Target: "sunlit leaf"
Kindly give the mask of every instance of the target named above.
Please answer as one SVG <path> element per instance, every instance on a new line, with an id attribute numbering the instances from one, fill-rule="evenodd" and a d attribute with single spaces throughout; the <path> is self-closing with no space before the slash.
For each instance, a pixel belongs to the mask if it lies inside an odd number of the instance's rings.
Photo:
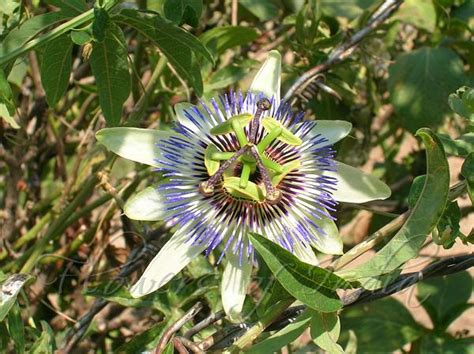
<path id="1" fill-rule="evenodd" d="M 332 312 L 341 308 L 342 304 L 334 289 L 351 287 L 348 283 L 328 270 L 301 262 L 298 258 L 275 243 L 257 234 L 251 234 L 250 237 L 252 244 L 263 259 L 274 275 L 288 293 L 315 310 L 323 312 Z"/>
<path id="2" fill-rule="evenodd" d="M 420 303 L 428 313 L 436 329 L 443 331 L 466 310 L 472 306 L 467 303 L 472 293 L 473 287 L 473 280 L 471 276 L 468 272 L 460 272 L 460 273 L 424 280 L 417 285 L 417 297 Z"/>
<path id="3" fill-rule="evenodd" d="M 394 107 L 397 115 L 404 127 L 413 132 L 424 126 L 434 127 L 441 123 L 444 114 L 449 112 L 448 99 L 449 94 L 463 84 L 466 79 L 462 62 L 455 52 L 443 47 L 433 48 L 424 47 L 408 53 L 400 54 L 389 68 L 389 82 L 390 99 Z"/>
<path id="4" fill-rule="evenodd" d="M 72 64 L 72 52 L 73 44 L 70 38 L 66 35 L 63 35 L 48 43 L 45 47 L 43 53 L 41 67 L 41 81 L 46 94 L 46 98 L 49 106 L 54 107 L 57 102 L 63 97 L 67 89 L 71 72 Z"/>
<path id="5" fill-rule="evenodd" d="M 347 279 L 359 280 L 389 273 L 417 255 L 427 236 L 437 224 L 445 208 L 449 189 L 449 167 L 441 143 L 435 134 L 427 129 L 420 129 L 417 134 L 423 141 L 425 146 L 427 159 L 427 171 L 426 180 L 420 196 L 409 217 L 403 226 L 389 242 L 369 260 L 361 265 L 347 271 L 339 272 Z"/>
<path id="6" fill-rule="evenodd" d="M 123 104 L 129 95 L 131 82 L 128 66 L 126 42 L 123 33 L 119 27 L 114 24 L 110 24 L 105 33 L 104 41 L 94 43 L 93 49 L 90 60 L 92 71 L 96 79 L 100 105 L 105 118 L 109 125 L 119 125 L 121 118 Z"/>

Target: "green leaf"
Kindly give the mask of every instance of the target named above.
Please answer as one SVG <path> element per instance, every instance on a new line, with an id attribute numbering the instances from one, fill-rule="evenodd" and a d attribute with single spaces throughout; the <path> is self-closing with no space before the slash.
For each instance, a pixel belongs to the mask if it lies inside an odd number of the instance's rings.
<path id="1" fill-rule="evenodd" d="M 51 12 L 35 16 L 22 23 L 22 25 L 13 29 L 0 43 L 0 57 L 5 56 L 12 51 L 22 46 L 41 32 L 50 26 L 67 19 L 71 17 L 69 13 L 62 11 Z"/>
<path id="2" fill-rule="evenodd" d="M 358 280 L 389 273 L 417 255 L 427 236 L 437 224 L 444 210 L 447 201 L 449 189 L 449 167 L 441 143 L 436 135 L 430 129 L 420 129 L 417 134 L 423 141 L 426 149 L 427 171 L 425 184 L 416 204 L 404 225 L 390 241 L 373 257 L 365 263 L 353 269 L 346 271 L 341 271 L 339 274 L 347 279 Z"/>
<path id="3" fill-rule="evenodd" d="M 187 23 L 193 27 L 197 27 L 199 25 L 199 21 L 202 14 L 203 7 L 202 0 L 165 0 L 163 5 L 163 9 L 164 15 L 167 19 L 173 22 L 177 25 L 182 25 L 180 24 Z"/>
<path id="4" fill-rule="evenodd" d="M 7 349 L 8 349 L 11 338 L 9 333 L 8 332 L 5 322 L 0 322 L 0 352 L 7 353 Z"/>
<path id="5" fill-rule="evenodd" d="M 452 13 L 453 16 L 467 23 L 472 24 L 472 21 L 474 17 L 474 3 L 471 1 L 464 1 L 462 5 L 458 7 L 455 7 Z"/>
<path id="6" fill-rule="evenodd" d="M 41 335 L 35 342 L 32 346 L 29 351 L 30 354 L 52 354 L 55 352 L 56 348 L 54 333 L 50 326 L 45 321 L 41 321 L 42 331 Z"/>
<path id="7" fill-rule="evenodd" d="M 417 297 L 419 301 L 431 318 L 435 328 L 442 332 L 468 308 L 473 305 L 468 304 L 473 288 L 473 280 L 470 274 L 466 271 L 425 280 L 417 285 Z"/>
<path id="8" fill-rule="evenodd" d="M 408 204 L 410 208 L 413 208 L 418 200 L 423 190 L 426 180 L 426 175 L 423 175 L 415 177 L 410 188 L 410 189 L 408 197 Z"/>
<path id="9" fill-rule="evenodd" d="M 140 308 L 155 308 L 166 314 L 170 314 L 170 308 L 168 302 L 166 292 L 155 292 L 140 298 L 133 298 L 128 290 L 121 284 L 115 281 L 105 281 L 89 287 L 84 290 L 84 295 L 91 296 L 107 300 L 108 301 L 114 302 L 127 307 Z"/>
<path id="10" fill-rule="evenodd" d="M 71 15 L 71 17 L 74 16 L 78 15 L 88 10 L 88 8 L 86 4 L 83 0 L 46 0 L 46 3 L 59 8 L 64 12 Z"/>
<path id="11" fill-rule="evenodd" d="M 92 71 L 96 79 L 100 105 L 104 116 L 108 124 L 113 125 L 118 125 L 121 119 L 123 102 L 129 97 L 131 81 L 128 68 L 127 53 L 127 47 L 124 36 L 120 28 L 114 24 L 110 24 L 106 31 L 104 41 L 99 43 L 94 43 L 90 60 Z"/>
<path id="12" fill-rule="evenodd" d="M 330 353 L 344 353 L 342 347 L 337 343 L 340 333 L 341 326 L 339 318 L 336 312 L 328 313 L 323 313 L 315 311 L 311 311 L 311 337 L 316 345 L 326 351 Z"/>
<path id="13" fill-rule="evenodd" d="M 466 158 L 463 164 L 461 169 L 461 173 L 465 179 L 469 196 L 472 203 L 474 203 L 474 154 L 472 151 Z"/>
<path id="14" fill-rule="evenodd" d="M 29 275 L 25 274 L 12 274 L 1 284 L 0 291 L 0 322 L 3 321 L 8 314 L 10 310 L 15 303 L 18 295 L 20 291 L 25 284 L 29 280 L 33 278 Z"/>
<path id="15" fill-rule="evenodd" d="M 21 354 L 25 352 L 25 344 L 24 327 L 20 309 L 17 301 L 14 305 L 8 314 L 8 330 L 10 335 L 13 340 L 15 347 L 15 351 L 17 354 Z"/>
<path id="16" fill-rule="evenodd" d="M 474 89 L 466 86 L 460 88 L 454 93 L 450 94 L 448 99 L 448 103 L 451 109 L 456 113 L 463 117 L 474 121 Z"/>
<path id="17" fill-rule="evenodd" d="M 285 327 L 269 337 L 253 346 L 247 351 L 244 353 L 261 354 L 271 354 L 279 351 L 283 347 L 294 341 L 303 333 L 310 323 L 311 317 L 307 310 L 300 315 L 292 322 Z"/>
<path id="18" fill-rule="evenodd" d="M 445 150 L 447 154 L 459 156 L 466 156 L 472 151 L 474 151 L 474 133 L 468 133 L 459 137 L 454 140 L 447 135 L 443 134 L 437 134 L 443 144 Z"/>
<path id="19" fill-rule="evenodd" d="M 373 4 L 373 0 L 348 0 L 344 1 L 324 0 L 320 0 L 321 10 L 327 15 L 333 17 L 339 16 L 344 17 L 351 19 L 356 17 L 363 13 L 363 11 Z"/>
<path id="20" fill-rule="evenodd" d="M 461 213 L 460 209 L 456 201 L 455 201 L 448 204 L 441 217 L 438 223 L 437 228 L 433 233 L 433 240 L 436 244 L 441 245 L 446 249 L 451 248 L 454 244 L 457 237 L 462 236 L 460 231 L 460 227 Z"/>
<path id="21" fill-rule="evenodd" d="M 105 40 L 107 31 L 109 24 L 109 15 L 107 11 L 103 8 L 99 7 L 94 7 L 94 19 L 92 25 L 92 32 L 94 39 L 98 42 L 102 42 Z"/>
<path id="22" fill-rule="evenodd" d="M 272 286 L 270 290 L 265 293 L 257 308 L 257 315 L 263 316 L 267 310 L 268 310 L 274 305 L 281 301 L 291 299 L 292 297 L 284 288 L 279 281 L 274 281 Z"/>
<path id="23" fill-rule="evenodd" d="M 405 0 L 401 5 L 395 16 L 392 18 L 400 20 L 403 22 L 411 24 L 419 28 L 424 29 L 430 32 L 434 31 L 436 27 L 436 10 L 432 0 Z"/>
<path id="24" fill-rule="evenodd" d="M 70 32 L 70 36 L 73 43 L 79 45 L 84 45 L 88 43 L 92 42 L 93 38 L 90 27 L 87 27 L 87 28 L 79 30 L 73 30 Z"/>
<path id="25" fill-rule="evenodd" d="M 15 113 L 15 107 L 13 99 L 13 95 L 10 84 L 5 76 L 4 72 L 0 67 L 0 117 L 6 120 L 8 124 L 9 124 L 15 129 L 19 129 L 19 125 L 14 119 L 13 117 Z"/>
<path id="26" fill-rule="evenodd" d="M 328 270 L 301 262 L 298 258 L 275 243 L 257 234 L 250 234 L 250 239 L 253 245 L 274 275 L 288 293 L 315 310 L 323 312 L 333 312 L 341 308 L 342 304 L 334 289 L 343 288 L 349 288 L 350 284 L 345 281 Z"/>
<path id="27" fill-rule="evenodd" d="M 462 338 L 455 338 L 446 333 L 446 334 L 441 335 L 433 333 L 429 333 L 422 337 L 420 342 L 419 351 L 420 354 L 472 354 L 474 345 L 474 337 Z"/>
<path id="28" fill-rule="evenodd" d="M 164 321 L 133 337 L 131 340 L 117 348 L 115 352 L 118 353 L 140 353 L 144 352 L 153 348 L 157 345 L 159 340 L 164 333 L 168 326 L 168 322 Z"/>
<path id="29" fill-rule="evenodd" d="M 389 84 L 390 99 L 400 120 L 405 127 L 413 132 L 424 126 L 434 127 L 441 123 L 445 113 L 449 112 L 447 101 L 449 94 L 461 85 L 466 79 L 461 59 L 452 51 L 446 48 L 428 48 L 424 47 L 398 56 L 395 62 L 389 69 Z"/>
<path id="30" fill-rule="evenodd" d="M 169 342 L 166 346 L 163 351 L 163 354 L 173 354 L 174 352 L 174 346 L 172 342 Z"/>
<path id="31" fill-rule="evenodd" d="M 264 21 L 270 20 L 278 15 L 278 5 L 274 1 L 270 0 L 261 0 L 257 1 L 251 0 L 239 0 L 239 4 L 244 7 L 250 12 L 258 18 L 259 20 Z"/>
<path id="32" fill-rule="evenodd" d="M 248 73 L 248 68 L 234 65 L 231 64 L 217 71 L 204 86 L 204 92 L 209 92 L 222 89 L 227 87 L 236 83 L 245 77 Z"/>
<path id="33" fill-rule="evenodd" d="M 357 354 L 357 337 L 354 331 L 352 330 L 348 330 L 349 338 L 345 348 L 344 349 L 344 353 L 347 354 Z"/>
<path id="34" fill-rule="evenodd" d="M 250 27 L 236 26 L 223 26 L 221 27 L 216 27 L 204 33 L 200 38 L 200 39 L 205 46 L 219 55 L 228 49 L 244 45 L 253 41 L 258 37 L 258 33 L 256 29 Z"/>
<path id="35" fill-rule="evenodd" d="M 114 17 L 115 21 L 124 23 L 133 27 L 140 33 L 151 40 L 163 53 L 167 58 L 178 74 L 190 84 L 195 90 L 199 97 L 203 91 L 201 74 L 198 66 L 193 57 L 192 53 L 201 55 L 210 62 L 213 63 L 213 57 L 197 38 L 158 15 L 152 17 L 148 16 L 143 16 L 136 11 L 132 10 L 122 10 L 120 14 Z"/>
<path id="36" fill-rule="evenodd" d="M 48 43 L 44 48 L 41 66 L 41 81 L 46 94 L 46 98 L 49 106 L 54 107 L 59 100 L 63 97 L 67 89 L 71 72 L 72 64 L 72 52 L 73 44 L 68 35 L 63 35 Z"/>
<path id="37" fill-rule="evenodd" d="M 405 307 L 396 300 L 392 298 L 385 298 L 361 306 L 357 306 L 345 309 L 341 314 L 341 327 L 345 330 L 350 330 L 354 331 L 357 337 L 357 349 L 358 353 L 390 353 L 398 349 L 402 348 L 405 344 L 413 342 L 423 334 L 424 330 L 421 326 L 417 324 Z"/>

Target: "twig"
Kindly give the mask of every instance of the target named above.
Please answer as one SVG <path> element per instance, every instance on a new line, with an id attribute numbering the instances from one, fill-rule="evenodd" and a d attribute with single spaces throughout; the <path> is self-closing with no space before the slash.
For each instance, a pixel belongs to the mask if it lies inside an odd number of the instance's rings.
<path id="1" fill-rule="evenodd" d="M 348 307 L 373 301 L 393 294 L 401 291 L 425 279 L 452 274 L 462 271 L 474 266 L 474 255 L 461 255 L 463 256 L 450 257 L 438 262 L 431 264 L 419 272 L 414 272 L 400 275 L 396 280 L 383 288 L 374 291 L 366 290 L 359 292 L 354 296 L 343 298 L 344 307 Z"/>
<path id="2" fill-rule="evenodd" d="M 192 306 L 190 310 L 189 310 L 179 319 L 168 328 L 163 335 L 160 340 L 156 348 L 155 353 L 157 354 L 161 354 L 164 350 L 166 346 L 173 334 L 180 330 L 182 326 L 192 319 L 203 307 L 202 302 L 198 302 Z"/>
<path id="3" fill-rule="evenodd" d="M 175 337 L 172 341 L 174 347 L 179 354 L 189 354 L 188 350 L 186 348 L 180 339 L 181 338 Z"/>
<path id="4" fill-rule="evenodd" d="M 225 317 L 225 312 L 221 310 L 215 313 L 213 313 L 209 316 L 200 322 L 198 323 L 190 329 L 184 334 L 184 338 L 190 339 L 191 337 L 203 329 L 206 328 L 212 324 Z"/>
<path id="5" fill-rule="evenodd" d="M 332 66 L 344 60 L 350 56 L 356 48 L 357 44 L 370 33 L 384 22 L 399 7 L 403 0 L 385 0 L 373 14 L 369 20 L 366 26 L 351 36 L 348 40 L 338 47 L 331 53 L 326 61 L 310 69 L 303 74 L 299 78 L 290 88 L 283 99 L 293 104 L 297 96 L 301 94 L 312 80 L 321 73 L 327 70 Z"/>
<path id="6" fill-rule="evenodd" d="M 254 325 L 228 349 L 231 352 L 240 352 L 246 347 L 252 343 L 259 335 L 287 309 L 294 301 L 294 299 L 283 300 L 269 311 Z"/>
<path id="7" fill-rule="evenodd" d="M 179 339 L 179 340 L 186 348 L 190 349 L 193 353 L 198 354 L 204 353 L 203 352 L 196 343 L 184 337 L 177 337 L 174 339 Z"/>
<path id="8" fill-rule="evenodd" d="M 238 22 L 238 0 L 232 0 L 231 11 L 231 25 L 233 26 L 237 26 Z"/>

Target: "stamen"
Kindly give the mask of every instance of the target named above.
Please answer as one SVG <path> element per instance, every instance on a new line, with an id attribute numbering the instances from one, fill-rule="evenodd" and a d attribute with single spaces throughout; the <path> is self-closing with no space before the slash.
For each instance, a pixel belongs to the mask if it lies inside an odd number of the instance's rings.
<path id="1" fill-rule="evenodd" d="M 222 164 L 217 171 L 217 172 L 210 177 L 209 180 L 199 183 L 199 192 L 205 196 L 212 196 L 214 192 L 214 187 L 219 181 L 221 177 L 224 173 L 226 169 L 227 169 L 241 156 L 246 152 L 247 152 L 250 147 L 253 147 L 253 144 L 248 144 L 243 147 L 236 152 L 233 156 Z"/>
<path id="2" fill-rule="evenodd" d="M 259 125 L 259 121 L 264 111 L 268 111 L 271 107 L 271 103 L 267 98 L 263 98 L 257 102 L 257 109 L 253 118 L 251 122 L 250 141 L 250 142 L 255 143 L 256 143 L 256 138 L 257 130 Z"/>
<path id="3" fill-rule="evenodd" d="M 252 155 L 255 159 L 258 167 L 262 176 L 264 185 L 266 190 L 266 199 L 268 203 L 274 205 L 278 203 L 282 199 L 282 194 L 279 190 L 274 187 L 272 183 L 267 169 L 264 165 L 257 148 L 255 146 L 251 146 L 250 151 Z"/>

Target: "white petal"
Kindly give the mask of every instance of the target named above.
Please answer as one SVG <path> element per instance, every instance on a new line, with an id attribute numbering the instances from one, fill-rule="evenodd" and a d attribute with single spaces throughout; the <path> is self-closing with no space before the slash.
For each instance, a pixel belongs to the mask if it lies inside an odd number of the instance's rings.
<path id="1" fill-rule="evenodd" d="M 312 220 L 326 233 L 321 235 L 318 231 L 314 235 L 316 240 L 314 241 L 312 245 L 321 252 L 325 254 L 339 255 L 343 253 L 343 243 L 337 227 L 334 221 L 324 216 L 321 220 Z"/>
<path id="2" fill-rule="evenodd" d="M 157 166 L 159 165 L 156 160 L 160 157 L 160 151 L 156 145 L 161 139 L 165 139 L 178 134 L 166 131 L 125 127 L 115 127 L 113 128 L 106 128 L 101 130 L 96 133 L 96 139 L 110 150 L 120 156 L 130 160 L 153 166 Z"/>
<path id="3" fill-rule="evenodd" d="M 194 258 L 200 254 L 206 247 L 206 245 L 194 245 L 188 242 L 188 231 L 186 227 L 177 231 L 158 253 L 150 263 L 141 277 L 138 281 L 130 290 L 131 295 L 136 298 L 143 296 L 155 291 L 166 284 L 190 262 Z"/>
<path id="4" fill-rule="evenodd" d="M 223 307 L 226 313 L 232 321 L 236 321 L 240 320 L 239 316 L 242 310 L 246 294 L 247 287 L 251 278 L 252 264 L 249 260 L 245 259 L 242 260 L 242 264 L 239 264 L 239 258 L 230 252 L 226 254 L 226 258 L 228 261 L 223 274 L 223 278 L 221 286 L 221 292 Z"/>
<path id="5" fill-rule="evenodd" d="M 270 51 L 266 60 L 254 78 L 249 90 L 255 93 L 262 93 L 268 98 L 275 97 L 275 101 L 279 103 L 280 101 L 280 94 L 281 72 L 281 56 L 278 51 L 272 50 L 274 51 Z"/>
<path id="6" fill-rule="evenodd" d="M 337 142 L 347 136 L 350 132 L 352 128 L 352 124 L 350 122 L 339 120 L 316 120 L 317 123 L 313 129 L 306 135 L 305 140 L 315 136 L 318 134 L 327 139 L 329 141 L 322 143 L 325 145 L 333 144 Z M 304 123 L 299 123 L 295 126 L 295 130 L 300 125 Z"/>
<path id="7" fill-rule="evenodd" d="M 312 265 L 317 266 L 319 265 L 319 262 L 312 249 L 309 245 L 305 246 L 304 246 L 298 242 L 297 241 L 294 245 L 294 255 L 298 257 L 299 259 L 300 260 L 304 262 Z"/>
<path id="8" fill-rule="evenodd" d="M 191 109 L 196 106 L 192 104 L 186 102 L 182 102 L 175 105 L 174 107 L 176 115 L 176 117 L 179 123 L 185 126 L 191 130 L 194 131 L 197 129 L 196 125 L 186 116 L 185 111 Z"/>
<path id="9" fill-rule="evenodd" d="M 337 162 L 337 172 L 328 172 L 326 171 L 322 174 L 329 176 L 335 177 L 338 181 L 336 186 L 337 190 L 333 192 L 333 196 L 338 202 L 362 203 L 374 200 L 386 199 L 391 195 L 391 191 L 388 186 L 373 175 L 366 174 L 358 169 L 340 162 Z"/>
<path id="10" fill-rule="evenodd" d="M 165 208 L 163 197 L 154 187 L 147 187 L 146 189 L 128 199 L 124 207 L 124 212 L 129 218 L 134 220 L 151 221 L 161 220 L 164 218 Z"/>

